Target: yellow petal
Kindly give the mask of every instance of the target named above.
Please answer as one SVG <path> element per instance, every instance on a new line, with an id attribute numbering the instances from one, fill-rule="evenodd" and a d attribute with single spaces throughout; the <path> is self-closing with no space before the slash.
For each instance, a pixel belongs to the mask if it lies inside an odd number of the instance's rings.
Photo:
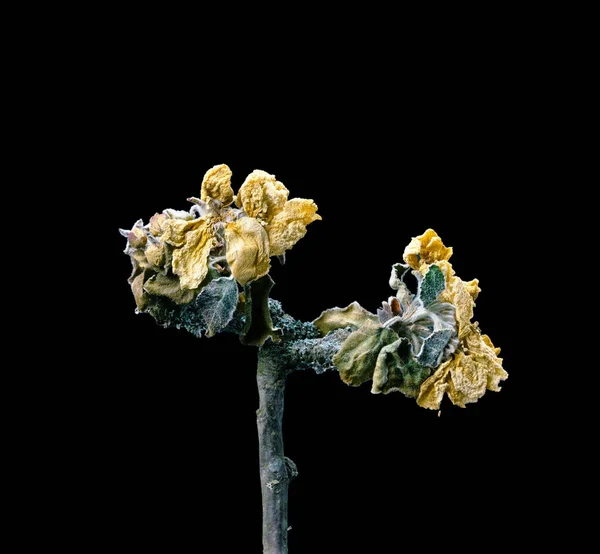
<path id="1" fill-rule="evenodd" d="M 225 237 L 227 245 L 226 258 L 235 279 L 243 286 L 250 281 L 260 278 L 268 273 L 270 266 L 268 238 L 266 232 L 262 226 L 256 219 L 245 217 L 234 222 L 228 223 L 225 230 Z"/>
<path id="2" fill-rule="evenodd" d="M 224 164 L 215 166 L 206 172 L 201 187 L 201 200 L 206 201 L 210 198 L 220 201 L 224 206 L 228 206 L 233 202 L 234 196 L 233 190 L 231 186 L 231 179 L 232 173 L 229 167 Z"/>
<path id="3" fill-rule="evenodd" d="M 507 378 L 508 374 L 502 367 L 502 360 L 496 356 L 500 350 L 495 348 L 488 336 L 480 334 L 478 330 L 470 325 L 470 330 L 463 338 L 459 349 L 448 362 L 441 365 L 435 373 L 422 384 L 417 402 L 420 406 L 432 409 L 438 409 L 444 393 L 447 393 L 451 401 L 462 408 L 468 403 L 475 402 L 482 397 L 486 390 L 500 391 L 499 382 Z"/>
<path id="4" fill-rule="evenodd" d="M 186 237 L 187 233 L 206 224 L 205 220 L 202 218 L 190 220 L 186 220 L 177 218 L 167 219 L 163 224 L 164 233 L 160 238 L 162 241 L 177 247 L 183 247 L 186 243 Z"/>
<path id="5" fill-rule="evenodd" d="M 479 282 L 478 279 L 472 279 L 474 280 L 468 282 L 464 282 L 465 287 L 471 296 L 473 300 L 476 300 L 478 296 L 481 291 L 480 287 L 478 286 Z"/>
<path id="6" fill-rule="evenodd" d="M 253 218 L 258 218 L 268 223 L 278 213 L 282 210 L 287 200 L 289 193 L 288 189 L 280 182 L 276 180 L 275 176 L 261 170 L 256 170 L 249 174 L 239 191 L 236 200 L 237 207 L 243 207 L 247 215 Z"/>
<path id="7" fill-rule="evenodd" d="M 160 268 L 164 266 L 166 258 L 165 251 L 165 247 L 164 243 L 154 243 L 148 245 L 145 252 L 146 258 L 149 263 L 153 266 Z"/>
<path id="8" fill-rule="evenodd" d="M 447 284 L 445 290 L 441 293 L 440 298 L 445 301 L 452 303 L 455 307 L 455 317 L 457 322 L 459 338 L 461 338 L 470 326 L 470 322 L 473 316 L 474 310 L 474 302 L 473 297 L 466 285 L 460 278 L 454 276 Z"/>
<path id="9" fill-rule="evenodd" d="M 316 214 L 318 208 L 314 201 L 307 199 L 295 198 L 286 203 L 283 210 L 275 215 L 270 223 L 265 227 L 269 238 L 270 252 L 272 256 L 278 256 L 283 254 L 287 250 L 293 247 L 306 233 L 306 226 L 314 221 L 322 219 L 320 215 Z"/>
<path id="10" fill-rule="evenodd" d="M 214 240 L 209 226 L 205 220 L 195 220 L 196 227 L 185 234 L 185 246 L 174 250 L 173 255 L 173 270 L 180 278 L 180 285 L 182 289 L 195 289 L 202 283 L 208 272 L 208 258 L 211 250 L 214 244 Z"/>
<path id="11" fill-rule="evenodd" d="M 156 237 L 160 237 L 164 232 L 164 223 L 167 221 L 168 217 L 166 214 L 158 214 L 158 213 L 150 218 L 150 223 L 149 228 L 151 233 Z"/>
<path id="12" fill-rule="evenodd" d="M 438 410 L 444 395 L 447 391 L 448 387 L 447 379 L 449 374 L 450 367 L 457 362 L 462 353 L 456 353 L 451 359 L 440 366 L 433 375 L 424 381 L 421 386 L 417 400 L 418 405 L 424 408 Z"/>
<path id="13" fill-rule="evenodd" d="M 424 234 L 414 238 L 405 249 L 403 257 L 405 262 L 409 264 L 414 269 L 419 269 L 423 263 L 428 264 L 444 260 L 448 260 L 452 254 L 452 248 L 444 246 L 441 239 L 433 229 L 428 229 Z"/>

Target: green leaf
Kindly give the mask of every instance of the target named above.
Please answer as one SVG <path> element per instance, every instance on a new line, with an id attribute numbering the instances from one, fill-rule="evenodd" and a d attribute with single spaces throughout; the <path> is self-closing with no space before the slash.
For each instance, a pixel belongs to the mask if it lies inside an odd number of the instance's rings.
<path id="1" fill-rule="evenodd" d="M 410 355 L 410 345 L 409 340 L 403 337 L 391 345 L 384 347 L 379 354 L 373 379 L 372 393 L 377 394 L 382 393 L 386 394 L 397 391 L 401 392 L 408 397 L 417 397 L 421 385 L 431 374 L 432 370 L 417 363 Z"/>
<path id="2" fill-rule="evenodd" d="M 405 274 L 411 267 L 407 264 L 397 263 L 392 266 L 392 270 L 389 282 L 390 287 L 394 290 L 398 290 L 400 288 L 404 286 L 403 280 Z"/>
<path id="3" fill-rule="evenodd" d="M 222 277 L 213 280 L 206 286 L 201 291 L 197 298 L 195 303 L 206 325 L 208 338 L 213 336 L 225 328 L 233 317 L 238 301 L 238 289 L 235 279 L 226 277 Z"/>
<path id="4" fill-rule="evenodd" d="M 246 321 L 240 337 L 241 344 L 256 346 L 262 346 L 266 340 L 270 337 L 277 341 L 278 330 L 274 330 L 268 303 L 270 291 L 274 285 L 274 282 L 268 274 L 259 279 L 246 284 L 244 288 L 245 303 L 244 310 Z"/>
<path id="5" fill-rule="evenodd" d="M 148 294 L 165 297 L 178 304 L 186 304 L 192 301 L 195 295 L 196 290 L 181 289 L 179 278 L 173 275 L 166 275 L 159 273 L 152 276 L 144 285 L 144 289 Z"/>
<path id="6" fill-rule="evenodd" d="M 352 386 L 358 386 L 372 378 L 374 373 L 380 351 L 386 346 L 396 342 L 399 338 L 395 332 L 369 320 L 359 329 L 351 334 L 342 344 L 339 351 L 334 358 L 334 365 L 338 368 L 342 381 Z"/>
<path id="7" fill-rule="evenodd" d="M 434 369 L 440 365 L 446 347 L 451 338 L 456 332 L 454 329 L 443 329 L 434 332 L 424 340 L 420 351 L 417 357 L 417 360 L 420 365 L 426 366 Z"/>
<path id="8" fill-rule="evenodd" d="M 377 316 L 364 309 L 359 303 L 355 301 L 344 309 L 336 307 L 325 311 L 312 323 L 320 330 L 322 337 L 334 330 L 347 327 L 354 327 L 356 330 L 369 320 L 375 322 L 379 321 Z"/>
<path id="9" fill-rule="evenodd" d="M 445 278 L 440 268 L 436 265 L 431 265 L 428 270 L 428 271 L 420 283 L 419 291 L 418 295 L 423 303 L 425 307 L 435 301 L 439 295 L 445 288 Z"/>

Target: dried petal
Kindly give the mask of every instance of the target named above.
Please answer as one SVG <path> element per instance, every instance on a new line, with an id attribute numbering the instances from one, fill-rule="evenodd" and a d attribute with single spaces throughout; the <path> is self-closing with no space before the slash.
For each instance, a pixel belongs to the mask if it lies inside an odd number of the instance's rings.
<path id="1" fill-rule="evenodd" d="M 242 285 L 266 275 L 270 268 L 268 236 L 261 224 L 256 219 L 245 217 L 237 221 L 226 224 L 225 235 L 227 246 L 226 258 L 235 279 Z"/>
<path id="2" fill-rule="evenodd" d="M 173 270 L 175 274 L 179 275 L 181 288 L 190 289 L 195 289 L 202 283 L 208 272 L 208 258 L 211 250 L 214 245 L 214 239 L 207 221 L 200 219 L 189 223 L 194 223 L 196 227 L 184 235 L 186 245 L 173 251 Z"/>
<path id="3" fill-rule="evenodd" d="M 180 247 L 184 246 L 186 243 L 186 237 L 187 233 L 201 226 L 206 224 L 205 220 L 202 218 L 191 220 L 185 220 L 176 218 L 178 219 L 168 219 L 163 224 L 164 233 L 159 239 L 173 246 Z"/>
<path id="4" fill-rule="evenodd" d="M 429 264 L 443 260 L 448 260 L 452 254 L 452 247 L 445 247 L 440 238 L 434 230 L 428 229 L 424 234 L 414 238 L 405 249 L 403 257 L 404 261 L 410 265 L 414 269 L 420 269 L 423 264 Z"/>
<path id="5" fill-rule="evenodd" d="M 149 229 L 152 234 L 156 237 L 160 237 L 164 232 L 164 224 L 168 217 L 165 213 L 158 214 L 158 213 L 150 218 Z"/>
<path id="6" fill-rule="evenodd" d="M 256 170 L 249 174 L 239 191 L 236 198 L 236 205 L 243 208 L 248 216 L 268 222 L 278 213 L 284 209 L 289 193 L 288 189 L 280 182 L 276 180 L 275 176 L 261 170 Z"/>
<path id="7" fill-rule="evenodd" d="M 473 316 L 474 310 L 474 304 L 473 297 L 461 279 L 455 276 L 449 282 L 447 287 L 440 296 L 441 300 L 451 303 L 455 306 L 455 315 L 458 328 L 459 338 L 462 337 L 466 329 L 470 326 L 470 322 Z"/>
<path id="8" fill-rule="evenodd" d="M 147 239 L 146 232 L 140 227 L 136 225 L 131 230 L 128 235 L 128 241 L 131 247 L 136 248 L 142 248 L 146 245 Z"/>
<path id="9" fill-rule="evenodd" d="M 154 243 L 148 245 L 145 251 L 145 255 L 148 262 L 153 266 L 157 268 L 163 268 L 166 260 L 165 247 L 165 243 Z"/>
<path id="10" fill-rule="evenodd" d="M 469 330 L 461 342 L 461 347 L 448 362 L 443 363 L 434 374 L 422 384 L 417 402 L 420 406 L 438 410 L 444 393 L 447 393 L 451 401 L 462 408 L 468 403 L 475 402 L 488 390 L 496 391 L 500 390 L 499 382 L 507 378 L 508 374 L 502 367 L 502 360 L 496 356 L 500 351 L 494 347 L 487 335 L 481 335 L 474 326 L 470 326 Z"/>
<path id="11" fill-rule="evenodd" d="M 274 216 L 271 221 L 266 227 L 269 239 L 270 250 L 272 256 L 278 256 L 283 254 L 287 250 L 293 247 L 306 233 L 306 226 L 314 221 L 322 219 L 320 215 L 316 214 L 318 208 L 314 201 L 307 199 L 295 198 L 286 203 L 283 210 Z"/>
<path id="12" fill-rule="evenodd" d="M 233 190 L 231 186 L 231 179 L 232 173 L 229 167 L 224 164 L 215 166 L 207 171 L 202 182 L 201 193 L 201 200 L 206 202 L 210 198 L 220 201 L 224 206 L 228 206 L 233 202 L 234 196 Z"/>
<path id="13" fill-rule="evenodd" d="M 348 327 L 353 327 L 357 329 L 363 325 L 366 321 L 370 320 L 377 323 L 379 318 L 362 307 L 359 303 L 355 301 L 344 309 L 336 307 L 323 312 L 313 323 L 319 330 L 323 336 L 336 329 Z"/>

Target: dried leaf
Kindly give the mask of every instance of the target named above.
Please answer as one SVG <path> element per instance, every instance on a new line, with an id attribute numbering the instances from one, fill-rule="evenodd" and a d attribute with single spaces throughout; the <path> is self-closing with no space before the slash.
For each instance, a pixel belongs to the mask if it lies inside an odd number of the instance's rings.
<path id="1" fill-rule="evenodd" d="M 398 335 L 391 330 L 369 320 L 359 329 L 351 334 L 342 344 L 339 351 L 334 358 L 334 364 L 338 369 L 342 380 L 347 384 L 353 386 L 358 386 L 372 378 L 374 373 L 379 353 L 384 347 L 393 343 L 399 339 Z"/>
<path id="2" fill-rule="evenodd" d="M 500 391 L 499 382 L 507 378 L 508 374 L 502 367 L 502 360 L 497 357 L 499 350 L 495 349 L 488 336 L 480 334 L 474 326 L 470 326 L 468 333 L 464 336 L 461 342 L 461 347 L 450 360 L 441 365 L 433 375 L 422 384 L 417 402 L 421 407 L 438 410 L 444 394 L 447 393 L 451 401 L 462 408 L 468 403 L 475 402 L 484 394 L 486 390 Z"/>
<path id="3" fill-rule="evenodd" d="M 276 256 L 282 255 L 287 250 L 292 248 L 306 233 L 306 226 L 314 221 L 322 219 L 320 215 L 316 214 L 318 208 L 314 201 L 307 199 L 295 198 L 286 203 L 283 209 L 272 218 L 266 229 L 268 235 L 271 255 Z"/>
<path id="4" fill-rule="evenodd" d="M 214 245 L 214 239 L 207 221 L 201 219 L 190 222 L 195 224 L 195 228 L 185 234 L 185 246 L 174 250 L 173 255 L 173 272 L 180 277 L 180 288 L 195 289 L 202 283 L 208 272 L 208 258 L 211 250 Z"/>
<path id="5" fill-rule="evenodd" d="M 392 266 L 392 270 L 389 282 L 390 287 L 394 290 L 397 290 L 401 287 L 405 287 L 403 279 L 410 266 L 406 264 L 397 263 Z"/>
<path id="6" fill-rule="evenodd" d="M 410 265 L 413 269 L 420 269 L 423 264 L 431 264 L 438 261 L 447 260 L 452 256 L 452 247 L 445 247 L 440 238 L 434 230 L 428 229 L 424 234 L 414 238 L 405 249 L 403 257 L 404 261 Z"/>
<path id="7" fill-rule="evenodd" d="M 227 244 L 226 258 L 233 275 L 242 286 L 251 281 L 259 278 L 267 274 L 270 268 L 268 237 L 263 227 L 256 219 L 245 217 L 237 221 L 226 224 L 225 237 Z"/>
<path id="8" fill-rule="evenodd" d="M 210 198 L 217 200 L 223 204 L 223 206 L 228 206 L 233 202 L 234 194 L 231 184 L 231 179 L 232 173 L 229 167 L 224 164 L 215 166 L 207 171 L 202 182 L 201 193 L 201 200 L 206 202 Z"/>
<path id="9" fill-rule="evenodd" d="M 350 326 L 357 329 L 363 325 L 367 320 L 377 322 L 379 318 L 362 307 L 359 303 L 355 301 L 344 309 L 336 307 L 325 311 L 312 323 L 320 330 L 322 337 L 335 329 L 344 328 Z"/>
<path id="10" fill-rule="evenodd" d="M 144 290 L 144 282 L 146 278 L 145 272 L 136 276 L 131 282 L 131 288 L 136 304 L 137 308 L 140 312 L 144 312 L 148 305 L 149 299 L 147 295 Z"/>
<path id="11" fill-rule="evenodd" d="M 236 281 L 232 278 L 221 277 L 213 280 L 206 286 L 201 291 L 197 298 L 195 303 L 206 325 L 207 331 L 207 336 L 210 337 L 224 329 L 230 322 L 234 314 L 238 301 L 238 289 Z"/>
<path id="12" fill-rule="evenodd" d="M 258 218 L 268 223 L 278 213 L 284 209 L 289 193 L 288 189 L 280 182 L 276 180 L 275 176 L 261 170 L 256 170 L 249 174 L 239 191 L 236 198 L 236 205 L 243 208 L 247 215 L 253 218 Z"/>
<path id="13" fill-rule="evenodd" d="M 409 352 L 410 346 L 407 338 L 402 338 L 392 344 L 383 348 L 378 357 L 371 390 L 372 394 L 387 393 L 398 391 L 411 398 L 417 397 L 421 385 L 431 374 L 431 369 L 420 365 L 412 359 Z"/>
<path id="14" fill-rule="evenodd" d="M 192 301 L 195 296 L 195 291 L 181 288 L 179 278 L 173 275 L 164 275 L 159 273 L 159 274 L 154 275 L 145 283 L 144 288 L 147 293 L 158 296 L 162 296 L 167 298 L 178 304 L 186 304 Z"/>

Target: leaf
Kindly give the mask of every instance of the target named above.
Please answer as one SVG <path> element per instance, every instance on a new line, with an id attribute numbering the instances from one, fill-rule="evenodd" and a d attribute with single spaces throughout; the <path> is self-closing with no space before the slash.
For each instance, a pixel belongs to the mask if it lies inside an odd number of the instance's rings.
<path id="1" fill-rule="evenodd" d="M 420 351 L 417 357 L 417 362 L 421 365 L 432 368 L 437 368 L 441 361 L 446 347 L 452 336 L 456 331 L 453 329 L 444 329 L 442 330 L 434 331 L 431 335 L 424 340 Z"/>
<path id="2" fill-rule="evenodd" d="M 269 275 L 265 275 L 264 277 L 246 284 L 244 288 L 244 293 L 245 299 L 244 310 L 246 321 L 239 338 L 243 345 L 262 346 L 269 337 L 273 338 L 277 338 L 277 330 L 273 328 L 273 325 L 268 303 L 270 291 L 274 285 L 274 282 Z"/>
<path id="3" fill-rule="evenodd" d="M 392 266 L 392 270 L 389 282 L 390 287 L 394 290 L 398 290 L 400 287 L 405 286 L 403 280 L 406 273 L 410 267 L 408 264 L 397 263 Z"/>
<path id="4" fill-rule="evenodd" d="M 255 219 L 248 217 L 244 217 L 234 222 L 227 223 L 225 230 L 225 237 L 227 245 L 226 257 L 233 275 L 242 286 L 253 280 L 258 279 L 268 273 L 270 266 L 270 254 L 267 234 L 261 224 Z"/>
<path id="5" fill-rule="evenodd" d="M 217 200 L 222 203 L 225 207 L 230 205 L 233 201 L 234 195 L 231 185 L 231 181 L 232 173 L 229 167 L 224 164 L 215 166 L 207 171 L 204 177 L 201 188 L 201 200 L 206 202 L 210 198 Z"/>
<path id="6" fill-rule="evenodd" d="M 151 277 L 144 285 L 144 290 L 149 294 L 157 296 L 163 296 L 178 304 L 186 304 L 192 301 L 195 296 L 195 290 L 182 289 L 180 285 L 180 281 L 178 277 L 173 275 L 165 275 L 160 273 Z"/>
<path id="7" fill-rule="evenodd" d="M 438 298 L 439 294 L 444 290 L 446 285 L 443 273 L 437 265 L 431 265 L 420 283 L 418 295 L 423 303 L 424 306 L 426 307 Z"/>
<path id="8" fill-rule="evenodd" d="M 351 334 L 342 344 L 339 351 L 334 358 L 334 364 L 338 369 L 342 380 L 347 384 L 353 386 L 358 386 L 372 378 L 376 367 L 378 356 L 382 348 L 393 343 L 399 339 L 398 335 L 393 331 L 369 320 L 359 329 Z"/>
<path id="9" fill-rule="evenodd" d="M 390 344 L 385 346 L 380 350 L 372 379 L 372 388 L 371 392 L 375 394 L 382 392 L 382 387 L 387 384 L 390 374 L 395 375 L 399 373 L 399 369 L 402 365 L 402 361 L 397 351 L 404 342 L 406 347 L 409 341 L 403 337 Z"/>
<path id="10" fill-rule="evenodd" d="M 362 326 L 368 320 L 375 322 L 379 321 L 377 317 L 362 307 L 359 303 L 355 301 L 345 308 L 341 308 L 337 307 L 324 311 L 313 323 L 319 330 L 323 336 L 336 329 L 343 328 L 350 326 L 357 329 Z"/>
<path id="11" fill-rule="evenodd" d="M 197 298 L 195 303 L 206 325 L 208 338 L 213 336 L 227 326 L 233 317 L 238 301 L 238 289 L 236 281 L 232 278 L 225 277 L 221 277 L 213 280 L 206 286 L 201 291 Z"/>

